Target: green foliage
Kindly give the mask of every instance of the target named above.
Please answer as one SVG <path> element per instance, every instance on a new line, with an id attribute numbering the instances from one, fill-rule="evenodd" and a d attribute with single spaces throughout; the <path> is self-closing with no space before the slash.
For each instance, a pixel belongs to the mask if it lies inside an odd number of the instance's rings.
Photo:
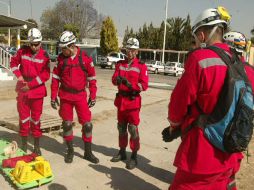
<path id="1" fill-rule="evenodd" d="M 80 35 L 79 31 L 79 27 L 72 23 L 68 24 L 65 24 L 64 26 L 64 30 L 67 30 L 73 32 L 74 36 L 75 35 L 78 39 Z"/>
<path id="2" fill-rule="evenodd" d="M 165 49 L 182 50 L 189 50 L 191 43 L 192 35 L 191 30 L 190 19 L 189 14 L 186 19 L 178 17 L 174 18 L 168 18 L 167 21 L 166 40 L 165 45 Z M 151 22 L 149 26 L 148 27 L 145 23 L 142 28 L 139 28 L 138 32 L 134 34 L 133 29 L 129 30 L 128 26 L 125 32 L 123 43 L 124 47 L 126 45 L 126 41 L 131 37 L 135 37 L 139 40 L 140 44 L 140 48 L 162 49 L 163 48 L 164 26 L 164 21 L 163 21 L 160 26 L 159 28 L 155 28 Z"/>
<path id="3" fill-rule="evenodd" d="M 114 25 L 113 20 L 109 17 L 108 17 L 103 21 L 101 30 L 100 35 L 100 45 L 102 53 L 102 54 L 106 55 L 111 52 L 113 51 L 117 51 L 119 50 L 118 45 L 117 32 Z"/>

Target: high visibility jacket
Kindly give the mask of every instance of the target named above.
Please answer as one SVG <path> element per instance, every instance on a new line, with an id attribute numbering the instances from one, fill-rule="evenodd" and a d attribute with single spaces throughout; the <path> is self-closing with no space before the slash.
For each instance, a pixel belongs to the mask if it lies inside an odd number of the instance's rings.
<path id="1" fill-rule="evenodd" d="M 50 72 L 49 57 L 46 51 L 41 48 L 36 54 L 33 54 L 32 50 L 28 46 L 24 46 L 18 50 L 16 54 L 12 57 L 10 65 L 12 71 L 16 76 L 17 78 L 21 76 L 23 77 L 26 82 L 28 82 L 28 87 L 29 85 L 30 90 L 26 92 L 22 92 L 21 89 L 24 85 L 24 83 L 18 81 L 17 83 L 16 90 L 19 94 L 27 94 L 29 99 L 30 98 L 32 99 L 37 98 L 41 98 L 47 95 L 45 84 L 45 82 L 49 79 L 50 75 Z"/>
<path id="2" fill-rule="evenodd" d="M 173 128 L 181 127 L 182 131 L 198 118 L 200 114 L 199 110 L 197 107 L 197 103 L 204 113 L 208 114 L 212 112 L 216 104 L 225 79 L 227 67 L 223 61 L 219 57 L 216 53 L 208 49 L 201 49 L 193 52 L 187 58 L 185 65 L 185 71 L 180 79 L 177 83 L 172 93 L 168 109 L 168 119 Z M 243 157 L 242 153 L 237 153 L 231 154 L 223 152 L 213 146 L 206 138 L 202 130 L 198 127 L 194 127 L 182 137 L 182 141 L 176 154 L 174 165 L 182 170 L 193 173 L 208 174 L 226 171 L 231 168 L 236 168 L 239 166 L 239 162 Z M 248 67 L 246 70 L 248 77 L 254 90 L 254 72 L 252 68 Z M 220 43 L 213 44 L 219 47 L 230 53 L 228 45 Z"/>
<path id="3" fill-rule="evenodd" d="M 138 58 L 134 58 L 132 62 L 128 66 L 128 61 L 126 60 L 120 61 L 117 63 L 115 71 L 112 77 L 112 83 L 117 86 L 117 78 L 118 76 L 125 77 L 131 85 L 132 89 L 123 84 L 118 85 L 118 88 L 119 92 L 137 92 L 134 98 L 131 98 L 127 96 L 124 96 L 119 93 L 116 97 L 115 102 L 115 106 L 122 111 L 125 110 L 135 109 L 139 109 L 141 106 L 141 97 L 139 94 L 139 92 L 147 90 L 148 86 L 148 77 L 147 68 L 145 64 L 140 62 Z"/>
<path id="4" fill-rule="evenodd" d="M 82 99 L 87 97 L 86 86 L 88 86 L 89 90 L 89 96 L 92 100 L 96 99 L 97 86 L 96 85 L 96 76 L 94 67 L 93 62 L 91 57 L 88 57 L 84 51 L 81 52 L 80 48 L 76 47 L 79 48 L 75 57 L 66 57 L 62 54 L 59 55 L 57 59 L 57 64 L 53 71 L 51 89 L 51 99 L 54 100 L 56 99 L 57 95 L 62 99 L 78 101 Z M 80 55 L 82 59 L 82 63 L 80 63 L 79 57 Z M 80 64 L 83 64 L 82 68 Z"/>

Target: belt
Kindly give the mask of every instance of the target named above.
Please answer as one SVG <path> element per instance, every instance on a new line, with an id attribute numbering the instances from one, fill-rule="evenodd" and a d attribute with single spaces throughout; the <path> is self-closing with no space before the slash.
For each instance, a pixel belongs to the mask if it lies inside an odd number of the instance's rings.
<path id="1" fill-rule="evenodd" d="M 27 82 L 29 82 L 33 80 L 35 78 L 29 77 L 24 77 L 23 75 L 24 80 Z"/>
<path id="2" fill-rule="evenodd" d="M 120 96 L 127 97 L 129 97 L 131 100 L 135 99 L 138 95 L 139 97 L 140 92 L 138 91 L 125 91 L 119 90 L 117 94 L 115 95 L 117 96 L 122 95 Z"/>
<path id="3" fill-rule="evenodd" d="M 81 90 L 78 90 L 64 86 L 65 85 L 61 84 L 60 89 L 64 90 L 65 91 L 73 94 L 77 94 L 86 90 L 83 89 Z"/>

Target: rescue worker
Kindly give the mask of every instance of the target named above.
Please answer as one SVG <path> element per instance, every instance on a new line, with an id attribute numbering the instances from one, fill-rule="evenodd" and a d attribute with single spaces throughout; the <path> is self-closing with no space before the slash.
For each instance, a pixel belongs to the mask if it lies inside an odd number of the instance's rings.
<path id="1" fill-rule="evenodd" d="M 41 32 L 37 28 L 33 28 L 28 31 L 28 38 L 29 46 L 24 46 L 18 50 L 16 54 L 12 57 L 10 65 L 12 71 L 16 76 L 18 80 L 16 85 L 17 99 L 17 108 L 19 115 L 19 122 L 20 128 L 19 133 L 22 140 L 22 144 L 21 149 L 27 153 L 27 140 L 31 129 L 32 136 L 34 137 L 34 147 L 33 152 L 39 155 L 41 155 L 39 140 L 42 135 L 40 128 L 40 118 L 42 113 L 43 105 L 43 99 L 47 94 L 46 90 L 45 83 L 50 77 L 50 72 L 49 57 L 46 51 L 42 49 L 41 45 L 42 37 Z"/>
<path id="2" fill-rule="evenodd" d="M 245 62 L 245 60 L 243 56 L 243 52 L 246 51 L 247 40 L 246 39 L 245 35 L 239 32 L 235 31 L 230 31 L 223 35 L 223 39 L 233 50 L 238 57 L 239 58 L 244 62 Z"/>
<path id="3" fill-rule="evenodd" d="M 126 153 L 126 149 L 128 142 L 128 136 L 127 127 L 130 134 L 130 147 L 132 151 L 131 156 L 129 160 L 126 164 L 126 169 L 134 169 L 137 164 L 137 152 L 140 147 L 138 127 L 140 120 L 139 115 L 141 107 L 141 99 L 140 92 L 147 90 L 148 86 L 148 81 L 147 68 L 145 64 L 140 62 L 136 57 L 138 53 L 139 45 L 139 41 L 134 38 L 130 38 L 127 42 L 126 48 L 127 54 L 127 60 L 119 61 L 117 65 L 114 73 L 112 77 L 112 84 L 118 87 L 118 92 L 116 95 L 115 101 L 114 103 L 117 108 L 117 116 L 118 122 L 117 126 L 119 133 L 119 145 L 120 149 L 117 155 L 114 156 L 111 160 L 112 162 L 116 162 L 127 159 Z"/>
<path id="4" fill-rule="evenodd" d="M 99 159 L 94 156 L 91 149 L 92 137 L 92 132 L 93 126 L 91 122 L 91 111 L 88 109 L 95 105 L 96 101 L 96 91 L 97 93 L 96 78 L 95 71 L 92 59 L 91 57 L 88 57 L 85 51 L 81 51 L 79 47 L 75 46 L 76 38 L 72 32 L 68 31 L 64 31 L 61 35 L 59 41 L 59 45 L 62 53 L 58 56 L 57 60 L 57 64 L 53 71 L 52 81 L 51 88 L 51 104 L 52 108 L 57 109 L 58 101 L 57 96 L 61 97 L 60 98 L 60 108 L 59 112 L 60 116 L 63 120 L 63 137 L 66 143 L 67 147 L 67 153 L 64 159 L 66 163 L 72 163 L 74 154 L 73 143 L 73 107 L 76 110 L 79 122 L 82 126 L 82 137 L 84 144 L 84 148 L 85 150 L 83 158 L 93 163 L 98 163 Z M 87 102 L 87 94 L 86 89 L 87 83 L 89 90 L 89 97 Z"/>
<path id="5" fill-rule="evenodd" d="M 243 157 L 242 153 L 235 153 L 231 154 L 223 152 L 211 144 L 205 136 L 201 127 L 196 126 L 194 121 L 199 117 L 201 109 L 206 115 L 212 112 L 216 104 L 225 79 L 227 69 L 226 65 L 218 55 L 214 51 L 202 48 L 212 45 L 219 47 L 231 55 L 230 47 L 226 44 L 222 42 L 224 33 L 227 29 L 229 24 L 229 15 L 225 8 L 219 7 L 216 9 L 207 9 L 200 14 L 194 23 L 192 30 L 197 46 L 202 47 L 190 53 L 185 63 L 185 71 L 172 92 L 168 109 L 168 118 L 170 125 L 167 129 L 169 133 L 163 133 L 163 137 L 164 141 L 170 138 L 171 134 L 180 129 L 182 132 L 181 143 L 178 149 L 175 157 L 174 164 L 177 168 L 173 181 L 169 189 L 172 190 L 184 189 L 207 190 L 215 190 L 236 189 L 234 177 L 240 166 L 240 162 Z M 247 74 L 254 90 L 254 79 L 253 70 L 248 70 Z M 190 125 L 194 125 L 187 133 L 186 131 Z"/>

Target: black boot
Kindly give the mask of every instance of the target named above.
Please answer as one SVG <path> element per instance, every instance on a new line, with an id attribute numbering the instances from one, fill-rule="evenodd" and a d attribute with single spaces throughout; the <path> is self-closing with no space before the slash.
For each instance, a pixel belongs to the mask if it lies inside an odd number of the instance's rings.
<path id="1" fill-rule="evenodd" d="M 28 137 L 26 136 L 21 136 L 22 146 L 21 144 L 21 148 L 26 154 L 27 152 L 27 141 Z"/>
<path id="2" fill-rule="evenodd" d="M 67 154 L 65 156 L 65 160 L 64 158 L 65 163 L 72 163 L 73 161 L 74 154 L 73 143 L 72 141 L 66 141 L 67 149 Z"/>
<path id="3" fill-rule="evenodd" d="M 126 168 L 130 170 L 135 168 L 137 165 L 137 151 L 136 151 L 132 152 L 132 154 L 130 160 L 128 160 L 128 162 L 126 164 Z"/>
<path id="4" fill-rule="evenodd" d="M 85 147 L 85 151 L 84 156 L 83 158 L 91 162 L 96 164 L 99 163 L 99 159 L 93 155 L 91 148 L 91 143 L 87 142 L 86 141 L 84 145 Z"/>
<path id="5" fill-rule="evenodd" d="M 126 149 L 125 148 L 121 148 L 118 153 L 117 155 L 113 156 L 113 158 L 109 161 L 113 162 L 117 162 L 122 161 L 127 159 L 126 153 Z"/>
<path id="6" fill-rule="evenodd" d="M 41 156 L 41 153 L 39 141 L 40 138 L 34 138 L 34 146 L 33 153 L 38 154 L 36 155 Z"/>

